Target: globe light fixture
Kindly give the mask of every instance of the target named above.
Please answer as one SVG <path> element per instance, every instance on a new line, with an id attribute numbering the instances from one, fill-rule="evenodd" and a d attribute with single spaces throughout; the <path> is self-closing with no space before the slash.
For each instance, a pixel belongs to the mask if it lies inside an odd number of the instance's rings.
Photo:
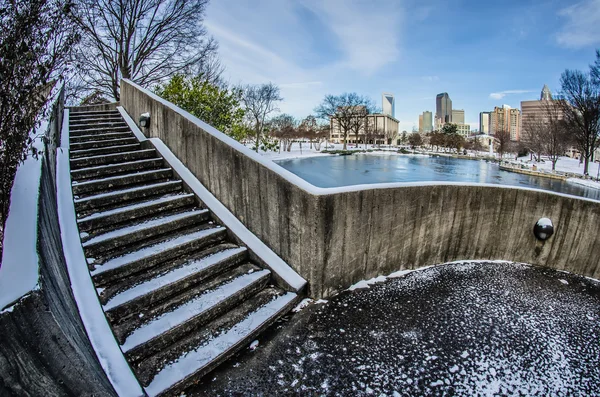
<path id="1" fill-rule="evenodd" d="M 554 227 L 550 219 L 545 217 L 539 219 L 536 223 L 534 227 L 534 234 L 536 238 L 542 241 L 546 240 L 552 236 L 554 232 Z"/>
<path id="2" fill-rule="evenodd" d="M 142 128 L 148 128 L 150 124 L 150 113 L 147 112 L 147 113 L 140 114 L 139 123 Z"/>

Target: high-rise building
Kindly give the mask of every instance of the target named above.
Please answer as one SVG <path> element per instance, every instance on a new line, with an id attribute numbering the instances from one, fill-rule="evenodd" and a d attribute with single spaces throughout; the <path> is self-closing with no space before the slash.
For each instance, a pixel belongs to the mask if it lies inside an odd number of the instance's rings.
<path id="1" fill-rule="evenodd" d="M 514 109 L 507 105 L 503 105 L 502 107 L 495 107 L 494 111 L 490 112 L 490 134 L 495 135 L 497 131 L 504 130 L 510 132 L 511 140 L 514 141 L 519 141 L 521 133 L 521 114 L 519 109 Z"/>
<path id="2" fill-rule="evenodd" d="M 490 130 L 490 116 L 491 112 L 480 112 L 479 123 L 479 132 L 483 134 L 489 134 Z"/>
<path id="3" fill-rule="evenodd" d="M 546 85 L 544 85 L 544 86 L 541 93 L 540 100 L 543 100 L 548 101 L 552 100 L 552 95 L 550 90 L 548 86 Z"/>
<path id="4" fill-rule="evenodd" d="M 432 112 L 428 111 L 424 111 L 422 114 L 423 126 L 423 132 L 427 133 L 433 131 L 433 127 Z"/>
<path id="5" fill-rule="evenodd" d="M 440 122 L 443 126 L 444 123 L 452 122 L 452 101 L 447 93 L 441 93 L 436 96 L 436 120 L 439 125 Z"/>
<path id="6" fill-rule="evenodd" d="M 389 93 L 383 93 L 382 96 L 382 113 L 386 115 L 388 115 L 392 117 L 395 117 L 395 99 L 393 94 Z"/>
<path id="7" fill-rule="evenodd" d="M 547 85 L 544 86 L 540 95 L 540 100 L 525 101 L 521 101 L 522 121 L 523 126 L 529 125 L 527 124 L 536 119 L 543 122 L 548 120 L 548 110 L 547 106 L 553 101 L 551 92 Z"/>
<path id="8" fill-rule="evenodd" d="M 424 132 L 423 125 L 423 114 L 420 114 L 419 117 L 418 132 Z"/>
<path id="9" fill-rule="evenodd" d="M 464 124 L 465 122 L 465 115 L 464 110 L 460 109 L 452 109 L 452 123 L 459 124 Z"/>

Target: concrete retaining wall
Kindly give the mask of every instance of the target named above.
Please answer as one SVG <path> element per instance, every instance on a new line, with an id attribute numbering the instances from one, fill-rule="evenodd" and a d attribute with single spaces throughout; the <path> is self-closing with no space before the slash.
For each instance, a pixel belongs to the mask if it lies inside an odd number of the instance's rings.
<path id="1" fill-rule="evenodd" d="M 567 270 L 590 277 L 600 278 L 600 236 L 597 232 L 600 219 L 600 203 L 537 190 L 501 187 L 496 185 L 438 184 L 390 184 L 328 189 L 314 187 L 280 167 L 258 157 L 197 119 L 123 79 L 121 87 L 121 104 L 135 121 L 143 112 L 151 112 L 151 126 L 144 132 L 148 137 L 159 137 L 212 193 L 253 232 L 309 282 L 310 294 L 315 297 L 331 295 L 361 280 L 403 269 L 410 269 L 455 260 L 475 259 L 520 261 Z M 555 225 L 555 235 L 545 243 L 538 242 L 532 233 L 535 222 L 542 216 L 551 218 Z"/>

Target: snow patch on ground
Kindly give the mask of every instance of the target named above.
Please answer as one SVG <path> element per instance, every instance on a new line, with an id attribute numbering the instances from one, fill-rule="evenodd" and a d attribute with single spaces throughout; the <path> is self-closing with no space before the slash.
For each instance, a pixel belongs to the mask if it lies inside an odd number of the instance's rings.
<path id="1" fill-rule="evenodd" d="M 309 298 L 304 298 L 292 311 L 295 313 L 299 312 L 310 305 L 310 304 L 314 302 L 313 300 Z"/>

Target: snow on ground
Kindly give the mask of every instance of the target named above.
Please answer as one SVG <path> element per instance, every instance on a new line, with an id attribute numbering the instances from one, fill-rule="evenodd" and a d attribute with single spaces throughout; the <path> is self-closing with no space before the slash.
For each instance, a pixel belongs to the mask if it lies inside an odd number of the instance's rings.
<path id="1" fill-rule="evenodd" d="M 436 266 L 373 285 L 368 289 L 343 292 L 325 305 L 312 305 L 292 317 L 286 326 L 261 340 L 262 349 L 240 357 L 223 366 L 196 388 L 186 391 L 186 395 L 329 395 L 382 396 L 458 395 L 473 396 L 510 395 L 596 395 L 600 387 L 600 346 L 597 342 L 600 329 L 598 306 L 600 302 L 599 284 L 573 274 L 519 263 L 470 261 Z"/>
<path id="2" fill-rule="evenodd" d="M 583 176 L 584 165 L 577 160 L 567 157 L 560 157 L 556 164 L 556 171 L 558 172 L 569 173 Z M 511 161 L 511 163 L 525 166 L 532 169 L 535 164 L 538 171 L 547 172 L 552 172 L 552 162 L 546 158 L 542 158 L 543 162 L 530 161 L 529 155 L 518 159 L 518 161 Z M 594 188 L 600 189 L 600 181 L 587 180 L 576 178 L 569 178 L 566 182 L 574 183 Z M 597 179 L 600 163 L 589 163 L 588 174 L 593 179 Z"/>
<path id="3" fill-rule="evenodd" d="M 280 153 L 279 150 L 273 151 L 267 151 L 259 150 L 259 154 L 266 158 L 274 161 L 278 160 L 289 159 L 307 158 L 311 157 L 328 156 L 329 154 L 320 152 L 324 150 L 343 150 L 343 144 L 335 144 L 331 143 L 327 144 L 323 143 L 320 147 L 321 151 L 316 150 L 315 145 L 311 150 L 309 142 L 303 142 L 301 146 L 297 143 L 293 144 L 291 149 L 289 152 L 282 150 Z M 367 145 L 367 148 L 362 144 L 357 147 L 355 144 L 349 144 L 347 150 L 355 151 L 372 150 L 374 151 L 368 154 L 397 154 L 398 147 L 378 146 L 376 145 Z M 254 143 L 246 143 L 246 147 L 250 148 L 254 147 Z"/>

